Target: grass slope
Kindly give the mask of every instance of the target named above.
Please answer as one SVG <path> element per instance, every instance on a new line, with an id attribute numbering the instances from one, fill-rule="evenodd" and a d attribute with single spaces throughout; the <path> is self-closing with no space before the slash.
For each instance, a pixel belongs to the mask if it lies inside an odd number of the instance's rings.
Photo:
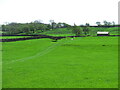
<path id="1" fill-rule="evenodd" d="M 112 27 L 108 28 L 102 27 L 101 28 L 97 27 L 91 27 L 90 29 L 93 31 L 106 31 L 110 32 L 110 35 L 120 35 L 118 32 L 120 31 L 118 27 Z"/>
<path id="2" fill-rule="evenodd" d="M 0 39 L 8 39 L 19 38 L 30 37 L 32 36 L 0 36 Z"/>
<path id="3" fill-rule="evenodd" d="M 72 29 L 64 28 L 57 28 L 59 29 L 54 29 L 50 31 L 46 31 L 40 34 L 44 34 L 52 36 L 71 36 L 75 34 L 72 33 Z"/>
<path id="4" fill-rule="evenodd" d="M 44 34 L 54 36 L 71 36 L 75 35 L 72 33 L 72 29 L 68 28 L 70 29 L 66 28 L 58 28 L 60 29 L 55 29 L 50 31 L 46 31 L 40 34 Z M 102 27 L 91 27 L 89 28 L 90 30 L 91 35 L 92 34 L 96 34 L 97 31 L 106 31 L 110 32 L 110 35 L 120 35 L 118 32 L 118 27 L 112 27 L 108 28 Z"/>
<path id="5" fill-rule="evenodd" d="M 53 42 L 52 43 L 50 39 L 44 39 L 32 40 L 13 42 L 4 42 L 3 45 L 3 88 L 117 88 L 118 84 L 118 37 L 84 37 L 80 38 L 75 38 L 75 40 L 71 40 L 70 38 L 60 40 L 57 42 Z M 32 58 L 27 58 L 27 57 L 31 57 Z"/>

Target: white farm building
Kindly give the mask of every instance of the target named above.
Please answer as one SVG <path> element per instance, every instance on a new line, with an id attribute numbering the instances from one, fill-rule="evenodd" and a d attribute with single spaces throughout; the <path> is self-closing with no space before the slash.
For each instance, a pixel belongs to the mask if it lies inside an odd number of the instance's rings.
<path id="1" fill-rule="evenodd" d="M 102 31 L 98 31 L 97 34 L 97 36 L 109 36 L 111 34 L 108 32 Z"/>

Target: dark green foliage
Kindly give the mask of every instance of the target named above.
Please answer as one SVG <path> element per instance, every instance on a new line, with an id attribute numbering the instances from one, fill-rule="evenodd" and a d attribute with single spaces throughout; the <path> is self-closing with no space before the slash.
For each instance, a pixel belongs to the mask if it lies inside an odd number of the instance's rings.
<path id="1" fill-rule="evenodd" d="M 32 30 L 32 33 L 35 33 L 34 25 L 31 24 L 33 23 L 29 24 L 29 28 L 31 32 Z"/>
<path id="2" fill-rule="evenodd" d="M 73 26 L 73 28 L 72 32 L 77 36 L 81 36 L 83 31 L 81 27 L 77 26 Z"/>
<path id="3" fill-rule="evenodd" d="M 85 26 L 84 28 L 83 26 L 83 31 L 85 35 L 89 34 L 90 29 L 88 28 L 90 27 Z"/>
<path id="4" fill-rule="evenodd" d="M 39 32 L 39 33 L 43 32 L 48 31 L 59 28 L 63 28 L 68 27 L 68 28 L 71 26 L 65 23 L 59 23 L 61 22 L 57 23 L 56 23 L 52 20 L 51 19 L 51 24 L 49 24 L 41 23 L 41 22 L 37 20 L 35 21 L 30 23 L 26 23 L 22 24 L 23 23 L 10 23 L 6 25 L 2 25 L 2 31 L 7 34 L 21 34 L 19 33 L 23 34 L 21 33 L 31 34 L 35 34 Z"/>
<path id="5" fill-rule="evenodd" d="M 101 26 L 101 22 L 97 22 L 95 23 L 99 26 Z"/>
<path id="6" fill-rule="evenodd" d="M 85 26 L 90 26 L 90 24 L 88 23 L 86 23 Z"/>
<path id="7" fill-rule="evenodd" d="M 36 22 L 31 22 L 33 23 L 27 23 L 23 24 L 19 23 L 11 23 L 6 25 L 2 25 L 2 31 L 7 33 L 8 34 L 15 34 L 24 33 L 28 34 L 33 33 L 34 34 L 37 30 L 41 30 L 41 32 L 48 30 L 50 30 L 50 28 L 51 28 L 49 24 L 45 24 Z"/>
<path id="8" fill-rule="evenodd" d="M 23 28 L 23 32 L 27 34 L 27 36 L 30 32 L 30 28 L 28 26 L 24 26 Z"/>
<path id="9" fill-rule="evenodd" d="M 109 26 L 112 25 L 112 23 L 105 20 L 103 22 L 105 26 Z M 115 24 L 113 21 L 113 25 Z"/>

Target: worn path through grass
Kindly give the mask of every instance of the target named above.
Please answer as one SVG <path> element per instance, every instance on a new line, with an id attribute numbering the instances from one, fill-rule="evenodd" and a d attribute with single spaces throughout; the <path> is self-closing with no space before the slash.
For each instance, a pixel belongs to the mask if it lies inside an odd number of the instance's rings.
<path id="1" fill-rule="evenodd" d="M 53 42 L 52 43 L 50 39 L 44 39 L 32 40 L 13 42 L 4 42 L 3 45 L 3 88 L 117 88 L 118 84 L 118 37 L 78 37 L 80 38 L 75 38 L 75 40 L 71 40 L 71 38 L 67 38 L 60 40 L 57 41 L 59 42 Z M 9 64 L 5 63 L 9 62 L 23 58 L 34 56 L 34 55 L 38 55 L 36 57 L 25 60 L 16 62 Z M 36 53 L 44 52 L 45 54 L 41 55 Z M 59 44 L 57 46 L 57 43 L 61 43 Z M 50 51 L 49 50 L 49 46 L 50 48 L 51 46 Z M 55 47 L 53 46 L 56 45 Z"/>

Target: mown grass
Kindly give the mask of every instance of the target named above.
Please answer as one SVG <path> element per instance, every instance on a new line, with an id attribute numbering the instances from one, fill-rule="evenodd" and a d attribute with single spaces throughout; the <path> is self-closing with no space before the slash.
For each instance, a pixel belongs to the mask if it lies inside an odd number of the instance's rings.
<path id="1" fill-rule="evenodd" d="M 0 36 L 0 39 L 8 39 L 19 38 L 30 37 L 32 36 Z"/>
<path id="2" fill-rule="evenodd" d="M 3 45 L 3 88 L 117 88 L 118 84 L 118 37 L 78 37 L 80 38 L 75 38 L 75 40 L 71 40 L 71 38 L 67 38 L 60 40 L 57 42 L 53 42 L 49 39 L 27 40 L 27 41 L 8 42 L 4 42 Z"/>

